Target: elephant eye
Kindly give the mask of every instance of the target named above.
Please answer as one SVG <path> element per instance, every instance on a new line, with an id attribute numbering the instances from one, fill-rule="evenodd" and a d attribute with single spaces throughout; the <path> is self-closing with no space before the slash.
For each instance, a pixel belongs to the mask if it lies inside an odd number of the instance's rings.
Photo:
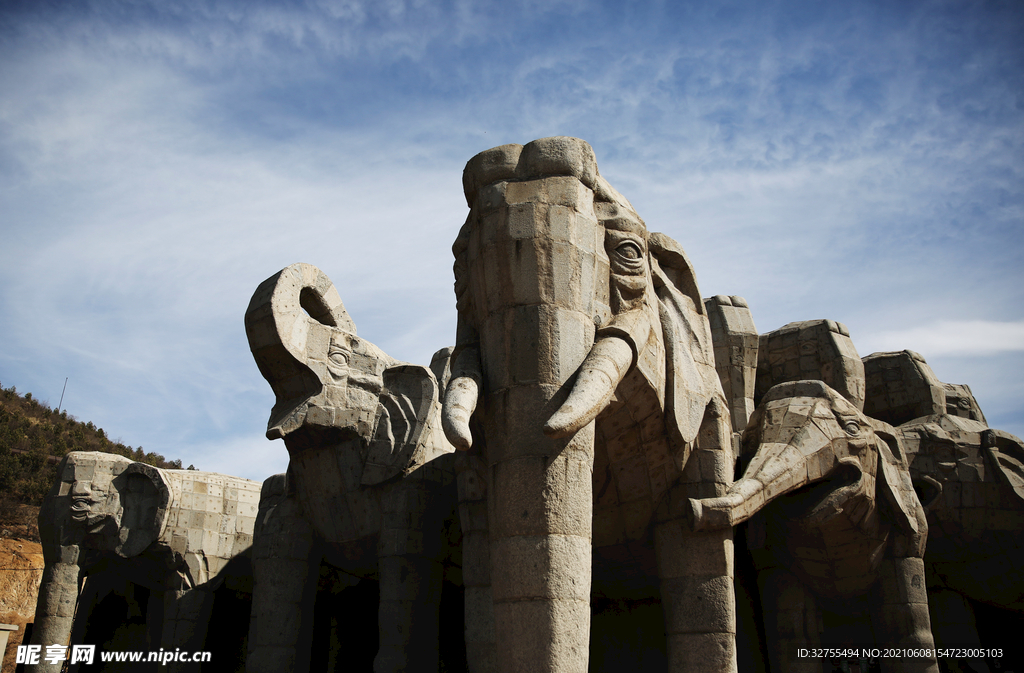
<path id="1" fill-rule="evenodd" d="M 844 424 L 844 429 L 847 433 L 851 435 L 855 435 L 859 433 L 860 429 L 859 424 L 853 421 L 849 421 Z"/>
<path id="2" fill-rule="evenodd" d="M 348 359 L 346 353 L 342 351 L 332 351 L 329 355 L 329 359 L 332 364 L 343 367 L 348 364 Z"/>
<path id="3" fill-rule="evenodd" d="M 632 241 L 625 241 L 616 248 L 616 252 L 625 259 L 632 260 L 640 260 L 642 256 L 642 251 L 639 245 Z"/>

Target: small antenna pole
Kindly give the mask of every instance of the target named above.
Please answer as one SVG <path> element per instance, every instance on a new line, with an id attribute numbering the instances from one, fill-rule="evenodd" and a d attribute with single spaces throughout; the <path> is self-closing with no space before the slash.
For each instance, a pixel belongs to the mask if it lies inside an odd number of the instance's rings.
<path id="1" fill-rule="evenodd" d="M 58 407 L 57 413 L 59 414 L 62 403 L 63 397 L 66 390 L 66 386 L 68 381 L 68 377 L 66 377 L 65 383 L 63 389 L 62 388 L 62 393 Z"/>

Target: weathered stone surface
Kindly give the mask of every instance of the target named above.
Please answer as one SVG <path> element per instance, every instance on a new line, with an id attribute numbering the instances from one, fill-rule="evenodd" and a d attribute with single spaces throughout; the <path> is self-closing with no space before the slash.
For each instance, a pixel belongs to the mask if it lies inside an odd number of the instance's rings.
<path id="1" fill-rule="evenodd" d="M 729 404 L 734 438 L 734 449 L 738 455 L 738 439 L 753 412 L 759 340 L 749 307 L 743 298 L 736 296 L 717 295 L 704 301 L 708 313 L 713 341 L 716 368 Z"/>
<path id="2" fill-rule="evenodd" d="M 780 383 L 810 379 L 822 381 L 838 392 L 860 409 L 864 407 L 865 389 L 864 367 L 844 324 L 829 320 L 814 320 L 790 323 L 779 329 L 760 335 L 757 357 L 757 372 L 755 403 L 759 404 L 762 398 L 772 386 Z"/>
<path id="3" fill-rule="evenodd" d="M 765 650 L 775 673 L 820 670 L 820 661 L 795 652 L 836 641 L 919 648 L 931 646 L 933 625 L 949 645 L 981 643 L 971 605 L 979 601 L 1024 613 L 1024 443 L 988 426 L 968 386 L 940 383 L 921 356 L 908 351 L 859 357 L 845 325 L 827 319 L 793 323 L 758 337 L 749 306 L 740 296 L 701 298 L 691 263 L 677 242 L 649 230 L 630 203 L 601 177 L 592 147 L 577 138 L 555 137 L 483 151 L 467 163 L 462 180 L 470 213 L 455 242 L 456 346 L 436 353 L 430 369 L 397 361 L 360 337 L 328 276 L 310 264 L 293 264 L 259 285 L 245 315 L 252 355 L 276 394 L 266 436 L 284 439 L 290 455 L 289 473 L 268 478 L 258 498 L 253 487 L 219 475 L 171 473 L 100 457 L 73 463 L 49 500 L 49 520 L 68 524 L 50 537 L 40 619 L 42 639 L 65 637 L 76 611 L 107 591 L 122 591 L 132 612 L 131 582 L 99 573 L 77 595 L 79 570 L 95 565 L 98 552 L 130 561 L 116 567 L 159 588 L 164 603 L 152 608 L 149 642 L 199 649 L 214 636 L 215 586 L 252 592 L 248 671 L 300 671 L 340 666 L 340 620 L 319 598 L 377 580 L 373 610 L 344 612 L 347 623 L 377 622 L 376 672 L 438 669 L 443 578 L 462 587 L 461 636 L 469 672 L 582 671 L 629 665 L 678 672 L 764 670 Z M 623 634 L 640 632 L 660 655 L 631 658 Z M 936 672 L 936 660 L 884 661 L 883 670 Z"/>
<path id="4" fill-rule="evenodd" d="M 922 356 L 912 351 L 874 353 L 863 358 L 867 390 L 864 413 L 896 426 L 923 417 L 935 415 L 947 415 L 970 419 L 985 424 L 986 419 L 967 385 L 947 384 L 940 382 Z"/>
<path id="5" fill-rule="evenodd" d="M 815 621 L 805 621 L 806 612 L 828 611 L 870 593 L 887 617 L 871 621 L 884 627 L 876 632 L 876 644 L 913 643 L 916 648 L 933 646 L 923 576 L 923 557 L 928 528 L 922 506 L 911 483 L 910 470 L 896 432 L 891 426 L 870 418 L 855 406 L 856 392 L 864 386 L 847 375 L 843 380 L 847 398 L 824 383 L 819 375 L 818 380 L 800 380 L 776 384 L 763 393 L 744 437 L 744 474 L 723 497 L 689 501 L 694 529 L 731 527 L 757 517 L 751 524 L 765 536 L 751 535 L 748 542 L 755 551 L 772 670 L 796 671 L 806 664 L 792 657 L 792 650 L 822 642 Z M 820 364 L 817 354 L 834 346 L 839 333 L 828 320 L 790 325 L 761 341 L 761 348 L 768 347 L 767 356 L 793 363 L 778 348 L 799 349 Z M 934 656 L 916 662 L 910 670 L 938 670 Z M 809 370 L 800 373 L 813 376 L 822 372 Z"/>

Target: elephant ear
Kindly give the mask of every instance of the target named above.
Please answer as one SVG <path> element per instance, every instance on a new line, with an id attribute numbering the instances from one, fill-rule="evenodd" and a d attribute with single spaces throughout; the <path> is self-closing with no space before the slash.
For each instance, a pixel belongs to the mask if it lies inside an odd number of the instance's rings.
<path id="1" fill-rule="evenodd" d="M 668 425 L 676 440 L 688 444 L 693 442 L 699 430 L 708 403 L 720 387 L 715 368 L 710 327 L 691 263 L 680 245 L 664 234 L 654 233 L 649 235 L 648 248 L 651 254 L 654 285 L 658 300 L 666 353 L 666 383 L 665 406 Z"/>
<path id="2" fill-rule="evenodd" d="M 113 482 L 119 493 L 123 510 L 118 544 L 114 551 L 119 555 L 128 558 L 139 554 L 162 536 L 167 525 L 168 513 L 172 498 L 172 493 L 169 481 L 160 469 L 143 463 L 136 462 L 129 465 Z"/>
<path id="3" fill-rule="evenodd" d="M 924 512 L 913 486 L 908 465 L 896 434 L 892 427 L 883 422 L 867 418 L 874 430 L 878 452 L 878 468 L 876 472 L 876 487 L 890 507 L 898 525 L 910 535 L 915 536 L 923 532 L 920 525 L 922 518 L 917 515 Z"/>
<path id="4" fill-rule="evenodd" d="M 431 370 L 423 366 L 404 363 L 387 368 L 383 373 L 384 388 L 381 394 L 375 426 L 361 480 L 364 485 L 378 484 L 397 475 L 409 473 L 440 455 L 454 452 L 455 448 L 446 439 L 441 429 L 437 382 Z"/>
<path id="5" fill-rule="evenodd" d="M 982 438 L 984 450 L 990 461 L 997 469 L 997 478 L 1012 489 L 1024 501 L 1024 445 L 1019 438 L 1003 431 L 988 428 L 983 434 Z"/>

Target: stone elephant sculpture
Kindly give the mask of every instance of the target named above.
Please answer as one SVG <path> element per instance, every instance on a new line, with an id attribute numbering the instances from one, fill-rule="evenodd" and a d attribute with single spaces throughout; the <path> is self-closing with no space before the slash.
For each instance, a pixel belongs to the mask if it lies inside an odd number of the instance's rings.
<path id="1" fill-rule="evenodd" d="M 797 649 L 820 645 L 818 629 L 822 605 L 849 614 L 858 599 L 868 594 L 869 623 L 854 642 L 915 649 L 933 648 L 925 583 L 924 553 L 928 529 L 924 510 L 914 490 L 902 448 L 893 427 L 864 415 L 854 404 L 822 382 L 807 380 L 777 384 L 765 394 L 744 435 L 744 454 L 752 456 L 741 478 L 722 497 L 690 500 L 690 516 L 695 530 L 731 528 L 761 512 L 760 542 L 751 544 L 759 577 L 771 668 L 773 672 L 820 671 L 821 660 L 798 657 Z M 933 653 L 926 657 L 882 660 L 883 671 L 939 671 Z M 857 631 L 845 630 L 846 638 Z"/>
<path id="2" fill-rule="evenodd" d="M 735 671 L 733 587 L 731 530 L 691 533 L 680 518 L 686 498 L 722 495 L 731 483 L 733 466 L 729 412 L 715 369 L 709 324 L 689 260 L 678 244 L 662 234 L 650 233 L 631 205 L 600 176 L 591 146 L 576 138 L 556 137 L 486 150 L 469 161 L 462 177 L 470 213 L 454 245 L 458 321 L 457 343 L 442 413 L 445 434 L 477 467 L 459 472 L 460 494 L 478 507 L 463 507 L 468 652 L 471 671 L 586 671 L 588 663 L 592 552 L 600 548 L 626 547 L 653 534 L 671 671 Z"/>
<path id="3" fill-rule="evenodd" d="M 69 452 L 58 468 L 58 477 L 40 509 L 39 527 L 45 562 L 31 642 L 38 645 L 97 643 L 95 627 L 112 632 L 116 624 L 104 624 L 102 619 L 90 620 L 95 608 L 112 592 L 124 596 L 129 610 L 144 626 L 144 644 L 152 650 L 182 648 L 202 651 L 213 604 L 213 591 L 199 591 L 227 572 L 229 564 L 246 566 L 233 574 L 245 576 L 248 572 L 246 556 L 251 545 L 259 496 L 259 482 L 193 470 L 164 470 L 117 455 L 97 452 Z M 60 671 L 64 662 L 40 661 L 34 671 Z M 137 640 L 124 649 L 141 649 Z"/>
<path id="4" fill-rule="evenodd" d="M 309 667 L 311 603 L 321 559 L 353 576 L 380 579 L 379 646 L 374 671 L 436 670 L 438 659 L 438 597 L 441 590 L 444 522 L 455 509 L 454 449 L 441 434 L 437 380 L 430 368 L 397 361 L 358 335 L 333 283 L 317 268 L 308 264 L 293 264 L 265 281 L 256 289 L 244 318 L 253 358 L 277 397 L 266 429 L 268 439 L 283 438 L 290 457 L 287 478 L 267 480 L 266 495 L 277 497 L 254 548 L 253 624 L 250 629 L 249 671 L 299 671 Z M 444 368 L 448 351 L 441 351 L 433 366 Z"/>
<path id="5" fill-rule="evenodd" d="M 978 645 L 982 642 L 971 601 L 1015 612 L 1018 624 L 1024 612 L 1024 548 L 1020 545 L 1024 526 L 1024 445 L 1018 437 L 990 427 L 968 386 L 940 382 L 921 354 L 905 351 L 870 354 L 863 359 L 867 380 L 866 412 L 895 425 L 905 447 L 913 480 L 928 513 L 929 537 L 925 559 L 933 625 L 937 645 Z M 992 646 L 1003 646 L 1015 636 L 991 639 Z M 1003 625 L 1015 621 L 1004 617 Z M 981 662 L 973 661 L 971 665 L 978 668 Z"/>

